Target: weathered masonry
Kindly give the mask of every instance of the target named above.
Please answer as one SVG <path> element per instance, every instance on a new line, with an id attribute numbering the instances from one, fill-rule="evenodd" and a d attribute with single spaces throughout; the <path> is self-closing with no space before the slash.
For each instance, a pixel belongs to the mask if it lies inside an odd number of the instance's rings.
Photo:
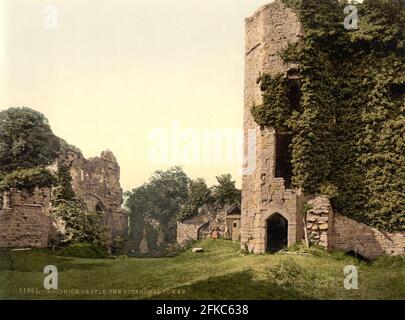
<path id="1" fill-rule="evenodd" d="M 239 205 L 227 206 L 224 208 L 219 209 L 205 205 L 200 208 L 198 214 L 183 221 L 177 221 L 177 242 L 181 244 L 185 243 L 191 240 L 197 240 L 204 239 L 209 237 L 214 238 L 223 238 L 238 241 L 240 240 L 240 224 L 241 214 Z"/>
<path id="2" fill-rule="evenodd" d="M 308 234 L 312 242 L 332 250 L 354 251 L 369 259 L 385 254 L 396 255 L 405 253 L 405 233 L 388 233 L 379 231 L 333 212 L 328 199 L 304 194 L 301 190 L 290 188 L 292 173 L 289 145 L 291 137 L 270 127 L 261 127 L 256 124 L 251 114 L 251 106 L 262 104 L 262 94 L 257 82 L 258 77 L 265 73 L 273 75 L 282 73 L 288 81 L 292 94 L 299 96 L 300 82 L 297 66 L 284 64 L 278 53 L 290 43 L 297 43 L 304 36 L 304 31 L 295 13 L 284 5 L 281 0 L 277 0 L 262 7 L 246 20 L 244 116 L 244 172 L 242 191 L 241 226 L 241 247 L 255 253 L 275 252 L 286 246 L 301 241 L 304 237 L 304 223 L 307 227 Z M 313 209 L 304 214 L 304 205 L 309 201 Z M 300 101 L 291 97 L 290 101 L 296 101 Z"/>
<path id="3" fill-rule="evenodd" d="M 58 159 L 50 169 L 56 171 L 59 161 L 69 166 L 72 179 L 72 187 L 84 209 L 92 211 L 101 211 L 104 215 L 108 238 L 108 244 L 126 239 L 128 231 L 128 215 L 122 207 L 123 195 L 119 180 L 120 176 L 120 168 L 113 154 L 109 151 L 105 151 L 98 157 L 86 159 L 78 152 L 69 152 Z M 0 247 L 47 247 L 54 232 L 63 230 L 63 225 L 58 224 L 52 215 L 52 192 L 50 188 L 36 189 L 30 192 L 13 189 L 3 194 L 3 207 L 0 211 Z"/>
<path id="4" fill-rule="evenodd" d="M 64 160 L 70 168 L 70 172 L 72 179 L 72 187 L 78 198 L 80 199 L 85 210 L 103 212 L 110 242 L 118 239 L 122 240 L 127 238 L 128 228 L 128 213 L 122 208 L 123 200 L 123 191 L 120 184 L 120 167 L 114 155 L 111 151 L 103 151 L 99 157 L 85 159 L 81 154 L 75 153 L 70 153 Z"/>
<path id="5" fill-rule="evenodd" d="M 309 199 L 299 190 L 289 189 L 290 171 L 287 160 L 288 152 L 289 137 L 277 132 L 272 128 L 260 128 L 255 122 L 250 112 L 251 106 L 262 103 L 262 95 L 257 80 L 260 74 L 265 73 L 273 74 L 282 73 L 287 75 L 292 66 L 285 66 L 277 53 L 290 42 L 298 42 L 302 34 L 301 26 L 294 13 L 278 1 L 263 7 L 252 16 L 246 20 L 246 34 L 244 132 L 245 143 L 244 154 L 250 158 L 245 161 L 254 166 L 254 170 L 243 177 L 241 231 L 241 242 L 248 250 L 259 253 L 268 251 L 272 252 L 285 245 L 290 245 L 303 238 L 303 222 L 302 217 L 303 205 Z M 249 155 L 249 143 L 255 143 L 255 156 Z M 256 133 L 255 139 L 249 139 L 249 132 L 253 129 Z"/>

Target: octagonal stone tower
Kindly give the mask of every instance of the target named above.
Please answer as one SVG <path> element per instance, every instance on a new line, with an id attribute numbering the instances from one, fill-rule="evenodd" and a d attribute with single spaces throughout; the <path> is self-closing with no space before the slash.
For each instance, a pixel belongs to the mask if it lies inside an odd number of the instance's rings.
<path id="1" fill-rule="evenodd" d="M 244 114 L 244 172 L 242 192 L 241 237 L 241 247 L 255 253 L 276 252 L 284 246 L 292 244 L 303 239 L 303 206 L 308 198 L 299 190 L 289 189 L 291 178 L 291 167 L 289 149 L 290 137 L 269 127 L 261 127 L 256 124 L 250 112 L 251 106 L 262 103 L 262 94 L 257 82 L 259 75 L 263 73 L 274 74 L 283 73 L 287 77 L 296 78 L 289 73 L 295 68 L 291 65 L 285 65 L 279 55 L 279 51 L 291 42 L 298 42 L 303 34 L 302 27 L 295 13 L 284 5 L 281 0 L 277 0 L 262 7 L 250 17 L 246 19 L 245 89 Z"/>

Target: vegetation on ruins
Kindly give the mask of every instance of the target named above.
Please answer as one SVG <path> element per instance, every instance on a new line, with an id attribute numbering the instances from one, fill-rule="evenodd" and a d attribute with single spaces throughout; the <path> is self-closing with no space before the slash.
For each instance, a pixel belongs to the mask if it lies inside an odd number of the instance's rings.
<path id="1" fill-rule="evenodd" d="M 45 166 L 51 163 L 58 155 L 60 148 L 60 141 L 58 137 L 54 135 L 47 120 L 43 114 L 29 108 L 22 107 L 20 108 L 10 108 L 0 112 L 0 164 L 1 170 L 8 173 L 18 169 L 34 168 L 40 166 Z"/>
<path id="2" fill-rule="evenodd" d="M 71 179 L 69 168 L 61 163 L 55 175 L 46 168 L 63 152 L 69 151 L 80 152 L 80 150 L 54 135 L 46 117 L 42 114 L 29 108 L 23 107 L 21 108 L 10 108 L 0 113 L 0 199 L 2 193 L 12 188 L 31 192 L 36 187 L 42 188 L 47 187 L 52 188 L 54 197 L 53 196 L 52 210 L 56 219 L 63 221 L 65 234 L 58 233 L 54 234 L 50 244 L 54 246 L 85 242 L 98 247 L 103 247 L 105 242 L 104 218 L 102 214 L 97 212 L 87 212 L 78 201 L 71 185 Z"/>
<path id="3" fill-rule="evenodd" d="M 241 191 L 235 187 L 235 182 L 230 174 L 224 174 L 216 177 L 218 184 L 208 188 L 205 182 L 205 180 L 200 178 L 195 180 L 190 180 L 189 187 L 189 192 L 187 201 L 181 208 L 177 215 L 177 220 L 182 221 L 198 214 L 200 208 L 205 204 L 217 209 L 221 209 L 228 205 L 240 204 L 241 198 Z"/>
<path id="4" fill-rule="evenodd" d="M 52 246 L 69 245 L 65 252 L 75 251 L 76 250 L 80 252 L 94 249 L 97 252 L 101 251 L 105 252 L 106 236 L 106 232 L 104 224 L 105 215 L 101 212 L 86 210 L 77 198 L 72 186 L 72 179 L 67 164 L 59 164 L 55 183 L 53 189 L 53 213 L 56 219 L 63 223 L 64 234 L 54 234 Z"/>
<path id="5" fill-rule="evenodd" d="M 300 77 L 301 87 L 299 106 L 289 103 L 290 91 L 284 75 L 262 75 L 258 80 L 263 92 L 263 105 L 252 107 L 252 115 L 260 126 L 270 126 L 293 135 L 292 145 L 293 184 L 309 193 L 322 193 L 328 195 L 337 211 L 372 226 L 387 230 L 405 230 L 405 152 L 405 0 L 366 0 L 361 4 L 356 4 L 359 16 L 359 25 L 357 30 L 345 30 L 343 23 L 345 18 L 344 7 L 349 3 L 345 1 L 329 0 L 282 0 L 287 5 L 294 9 L 303 25 L 305 35 L 300 44 L 292 44 L 280 53 L 285 63 L 296 63 Z"/>
<path id="6" fill-rule="evenodd" d="M 47 120 L 43 114 L 29 108 L 23 107 L 21 108 L 10 108 L 0 112 L 0 198 L 2 198 L 2 193 L 11 188 L 31 190 L 37 187 L 49 187 L 54 183 L 55 179 L 53 176 L 45 167 L 53 161 L 57 156 L 60 149 L 60 143 L 59 138 L 54 135 Z"/>
<path id="7" fill-rule="evenodd" d="M 53 210 L 54 215 L 58 218 L 63 220 L 64 227 L 65 231 L 60 239 L 60 244 L 68 244 L 87 243 L 99 247 L 105 247 L 106 239 L 105 240 L 104 213 L 96 211 L 92 212 L 83 209 L 79 202 L 75 201 L 71 201 L 59 200 Z"/>
<path id="8" fill-rule="evenodd" d="M 177 214 L 177 221 L 183 221 L 198 214 L 201 207 L 207 205 L 214 209 L 221 209 L 228 205 L 240 204 L 241 200 L 241 191 L 235 187 L 235 182 L 230 174 L 225 174 L 216 177 L 218 183 L 210 188 L 207 187 L 205 180 L 200 178 L 195 180 L 190 180 L 189 185 L 188 199 L 184 205 L 182 205 L 181 209 Z"/>
<path id="9" fill-rule="evenodd" d="M 56 201 L 64 200 L 67 201 L 73 201 L 76 199 L 76 195 L 72 187 L 72 178 L 70 174 L 69 167 L 65 164 L 59 164 L 56 176 L 56 181 L 54 185 L 53 192 L 54 197 Z"/>
<path id="10" fill-rule="evenodd" d="M 19 169 L 12 172 L 3 176 L 0 182 L 0 191 L 1 193 L 12 188 L 21 189 L 30 191 L 37 187 L 41 188 L 44 187 L 51 187 L 55 183 L 56 179 L 54 175 L 46 169 L 39 167 L 34 168 L 24 169 Z"/>

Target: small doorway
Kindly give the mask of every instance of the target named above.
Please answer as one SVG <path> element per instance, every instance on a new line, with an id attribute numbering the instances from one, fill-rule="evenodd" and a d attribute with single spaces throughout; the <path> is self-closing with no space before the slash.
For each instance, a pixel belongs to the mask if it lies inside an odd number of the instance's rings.
<path id="1" fill-rule="evenodd" d="M 239 220 L 233 220 L 232 225 L 232 232 L 231 237 L 232 235 L 232 241 L 239 241 Z"/>
<path id="2" fill-rule="evenodd" d="M 267 221 L 267 243 L 266 248 L 267 252 L 274 253 L 279 251 L 284 248 L 288 246 L 288 221 L 280 214 L 276 213 L 270 217 Z"/>

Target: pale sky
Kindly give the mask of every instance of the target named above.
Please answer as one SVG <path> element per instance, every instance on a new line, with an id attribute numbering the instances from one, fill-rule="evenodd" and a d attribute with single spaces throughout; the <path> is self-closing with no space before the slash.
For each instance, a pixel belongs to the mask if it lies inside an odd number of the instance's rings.
<path id="1" fill-rule="evenodd" d="M 224 173 L 231 173 L 240 186 L 240 150 L 242 122 L 244 67 L 244 19 L 270 0 L 46 0 L 0 0 L 0 110 L 15 106 L 27 106 L 44 113 L 49 120 L 54 133 L 80 148 L 86 157 L 96 156 L 106 149 L 113 150 L 121 167 L 121 181 L 124 191 L 139 186 L 157 169 L 166 169 L 173 164 L 182 165 L 191 178 L 204 177 L 210 185 L 215 182 L 215 176 Z M 203 155 L 208 145 L 203 138 L 206 132 L 215 129 L 230 136 L 223 148 L 223 160 L 204 160 Z M 189 153 L 187 148 L 192 142 L 195 148 Z M 188 154 L 192 153 L 191 160 L 187 161 Z"/>

